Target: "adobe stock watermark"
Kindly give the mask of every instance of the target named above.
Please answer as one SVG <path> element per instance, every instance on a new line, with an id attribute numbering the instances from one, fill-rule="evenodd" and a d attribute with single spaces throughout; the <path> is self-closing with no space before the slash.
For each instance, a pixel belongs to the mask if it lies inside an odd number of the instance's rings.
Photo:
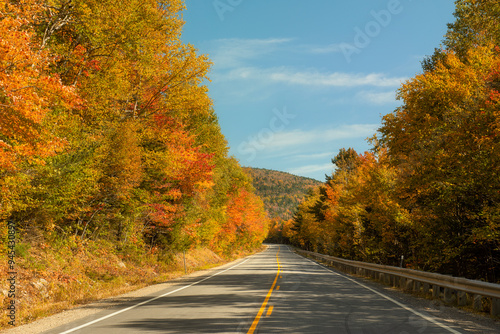
<path id="1" fill-rule="evenodd" d="M 244 0 L 214 0 L 212 4 L 218 16 L 221 21 L 224 21 L 224 17 L 225 13 L 234 11 L 235 8 L 240 5 L 243 1 Z"/>
<path id="2" fill-rule="evenodd" d="M 274 116 L 270 119 L 268 127 L 261 129 L 257 135 L 249 136 L 246 141 L 242 142 L 238 147 L 239 154 L 246 157 L 247 162 L 253 161 L 256 157 L 258 152 L 264 150 L 269 144 L 273 142 L 276 133 L 284 130 L 296 116 L 297 115 L 288 112 L 285 106 L 282 111 L 278 110 L 277 108 L 273 109 Z"/>
<path id="3" fill-rule="evenodd" d="M 348 63 L 351 63 L 353 54 L 360 54 L 362 50 L 369 46 L 373 39 L 377 37 L 381 33 L 382 29 L 387 27 L 391 22 L 394 16 L 399 14 L 404 10 L 401 0 L 389 0 L 386 6 L 386 9 L 382 9 L 378 11 L 372 10 L 370 12 L 371 17 L 374 19 L 366 23 L 363 29 L 357 26 L 354 29 L 355 35 L 352 43 L 341 43 L 339 47 Z M 406 0 L 410 2 L 413 0 Z"/>
<path id="4" fill-rule="evenodd" d="M 7 265 L 8 263 L 7 272 L 8 276 L 7 280 L 9 288 L 7 298 L 8 298 L 7 307 L 6 312 L 7 310 L 8 325 L 15 326 L 17 308 L 16 301 L 16 287 L 17 273 L 15 265 L 15 260 L 16 254 L 15 250 L 16 244 L 16 226 L 14 222 L 8 221 L 7 225 L 8 229 L 7 257 Z"/>

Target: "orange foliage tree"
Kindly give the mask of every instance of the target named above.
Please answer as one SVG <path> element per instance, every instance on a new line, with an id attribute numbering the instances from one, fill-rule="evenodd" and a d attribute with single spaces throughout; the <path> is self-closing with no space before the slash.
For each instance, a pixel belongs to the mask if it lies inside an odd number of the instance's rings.
<path id="1" fill-rule="evenodd" d="M 399 255 L 404 255 L 407 266 L 421 269 L 497 282 L 500 275 L 500 266 L 497 260 L 500 256 L 500 184 L 498 179 L 500 162 L 500 113 L 500 64 L 498 5 L 494 0 L 477 1 L 458 0 L 455 14 L 457 21 L 450 25 L 444 44 L 447 48 L 438 50 L 423 62 L 423 72 L 403 84 L 398 93 L 402 106 L 385 116 L 372 152 L 357 156 L 349 150 L 342 150 L 333 160 L 337 168 L 332 177 L 328 177 L 326 186 L 318 190 L 315 201 L 300 209 L 296 221 L 297 240 L 300 245 L 306 239 L 313 248 L 336 255 L 396 265 Z M 311 235 L 307 230 L 320 231 Z"/>
<path id="2" fill-rule="evenodd" d="M 103 1 L 73 0 L 22 0 L 14 2 L 2 1 L 0 5 L 0 100 L 3 116 L 0 120 L 0 156 L 1 218 L 17 222 L 22 233 L 44 233 L 50 238 L 71 240 L 106 239 L 115 243 L 117 248 L 137 247 L 175 251 L 194 246 L 212 246 L 218 250 L 223 248 L 211 242 L 217 237 L 235 241 L 223 250 L 235 250 L 236 246 L 255 246 L 261 241 L 267 222 L 239 164 L 227 156 L 228 146 L 222 134 L 204 82 L 211 64 L 207 56 L 197 54 L 196 48 L 181 41 L 183 1 L 179 0 L 107 0 Z M 234 236 L 219 232 L 229 222 L 238 225 Z"/>
<path id="3" fill-rule="evenodd" d="M 39 1 L 32 0 L 24 0 L 15 5 L 7 1 L 0 1 L 0 33 L 2 37 L 0 44 L 0 102 L 2 110 L 2 116 L 0 120 L 0 168 L 7 170 L 15 169 L 17 163 L 24 159 L 35 162 L 54 154 L 62 148 L 64 141 L 60 138 L 56 138 L 43 126 L 44 118 L 49 108 L 69 108 L 74 105 L 76 96 L 74 90 L 70 87 L 63 85 L 56 74 L 50 73 L 49 68 L 54 63 L 54 56 L 45 50 L 39 48 L 38 38 L 35 32 L 33 17 L 40 9 Z"/>
<path id="4" fill-rule="evenodd" d="M 452 272 L 462 276 L 488 275 L 495 266 L 494 254 L 500 252 L 498 240 L 499 234 L 498 216 L 500 199 L 498 175 L 500 141 L 499 132 L 498 68 L 500 59 L 499 50 L 490 46 L 472 49 L 467 52 L 466 59 L 462 60 L 453 52 L 445 52 L 432 69 L 408 81 L 400 90 L 400 97 L 405 103 L 399 110 L 384 117 L 384 126 L 380 129 L 383 142 L 390 150 L 392 163 L 403 173 L 397 185 L 405 199 L 404 205 L 412 211 L 413 219 L 422 233 L 419 258 L 426 267 L 445 272 Z"/>

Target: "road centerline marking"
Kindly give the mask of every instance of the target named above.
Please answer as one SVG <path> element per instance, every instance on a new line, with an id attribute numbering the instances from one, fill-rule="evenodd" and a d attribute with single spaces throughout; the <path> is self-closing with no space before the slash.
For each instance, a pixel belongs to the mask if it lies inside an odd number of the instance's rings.
<path id="1" fill-rule="evenodd" d="M 258 313 L 254 319 L 250 328 L 247 333 L 248 334 L 253 334 L 257 326 L 270 298 L 275 287 L 278 279 L 280 275 L 281 268 L 279 260 L 279 256 L 280 248 L 278 248 L 278 251 L 276 255 L 277 265 L 278 263 L 278 269 L 273 283 L 267 294 L 265 299 L 261 306 Z M 270 312 L 272 313 L 273 306 L 270 306 Z M 268 311 L 268 315 L 270 315 L 269 310 Z"/>
<path id="2" fill-rule="evenodd" d="M 266 316 L 267 317 L 268 317 L 272 314 L 274 306 L 272 305 L 270 305 L 267 311 Z"/>

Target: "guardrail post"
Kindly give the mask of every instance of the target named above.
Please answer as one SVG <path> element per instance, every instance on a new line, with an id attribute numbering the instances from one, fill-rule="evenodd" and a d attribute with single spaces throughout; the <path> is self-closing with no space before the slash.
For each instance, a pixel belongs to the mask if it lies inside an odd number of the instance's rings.
<path id="1" fill-rule="evenodd" d="M 419 281 L 415 281 L 414 284 L 414 291 L 418 293 L 420 292 L 421 286 L 421 282 Z"/>
<path id="2" fill-rule="evenodd" d="M 444 288 L 444 298 L 443 298 L 445 303 L 451 303 L 453 302 L 453 298 L 452 289 L 448 288 Z"/>
<path id="3" fill-rule="evenodd" d="M 400 277 L 398 276 L 394 276 L 393 281 L 393 285 L 391 285 L 395 288 L 399 287 L 400 279 Z"/>
<path id="4" fill-rule="evenodd" d="M 432 288 L 433 292 L 432 293 L 433 298 L 439 299 L 440 295 L 440 287 L 436 285 L 433 285 Z"/>
<path id="5" fill-rule="evenodd" d="M 500 299 L 496 298 L 491 298 L 491 315 L 496 317 L 500 316 Z"/>
<path id="6" fill-rule="evenodd" d="M 466 292 L 462 291 L 457 291 L 457 298 L 458 306 L 463 306 L 467 305 L 467 296 Z"/>
<path id="7" fill-rule="evenodd" d="M 429 292 L 430 288 L 430 284 L 426 283 L 423 283 L 422 290 L 425 295 L 427 295 Z"/>
<path id="8" fill-rule="evenodd" d="M 475 294 L 473 298 L 473 306 L 474 310 L 479 311 L 479 312 L 483 311 L 482 298 L 482 296 L 478 294 Z"/>
<path id="9" fill-rule="evenodd" d="M 405 290 L 412 292 L 414 289 L 414 281 L 410 279 L 407 279 L 406 282 Z"/>
<path id="10" fill-rule="evenodd" d="M 400 283 L 399 289 L 400 288 L 404 290 L 406 287 L 406 278 L 404 277 L 400 277 L 399 283 Z"/>

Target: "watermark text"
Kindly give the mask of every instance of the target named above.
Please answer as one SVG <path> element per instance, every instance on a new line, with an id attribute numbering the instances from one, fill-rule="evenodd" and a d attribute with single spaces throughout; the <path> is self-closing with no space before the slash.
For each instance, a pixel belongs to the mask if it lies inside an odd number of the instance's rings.
<path id="1" fill-rule="evenodd" d="M 8 224 L 8 235 L 7 252 L 8 276 L 7 280 L 9 289 L 7 297 L 9 300 L 7 308 L 7 316 L 9 320 L 8 323 L 10 325 L 15 326 L 16 316 L 16 284 L 17 274 L 15 264 L 15 259 L 16 255 L 15 251 L 16 241 L 16 227 L 14 222 L 10 221 L 6 224 Z"/>
<path id="2" fill-rule="evenodd" d="M 218 16 L 221 21 L 224 21 L 224 17 L 227 12 L 231 12 L 244 1 L 242 0 L 214 0 L 212 4 Z"/>
<path id="3" fill-rule="evenodd" d="M 379 10 L 380 11 L 371 10 L 370 14 L 373 19 L 365 24 L 364 29 L 357 26 L 354 29 L 355 34 L 352 43 L 341 43 L 339 47 L 348 63 L 351 63 L 353 54 L 360 54 L 362 50 L 369 46 L 373 39 L 377 37 L 381 33 L 382 29 L 386 27 L 391 23 L 393 16 L 400 14 L 404 10 L 400 0 L 389 0 L 385 9 Z"/>
<path id="4" fill-rule="evenodd" d="M 242 142 L 238 147 L 238 152 L 242 155 L 246 156 L 246 160 L 249 162 L 253 161 L 257 156 L 257 152 L 265 149 L 274 139 L 276 133 L 283 131 L 288 124 L 296 117 L 296 115 L 288 112 L 285 106 L 282 111 L 278 110 L 277 108 L 273 109 L 274 116 L 270 119 L 268 127 L 262 129 L 255 135 L 249 136 L 246 141 Z"/>

